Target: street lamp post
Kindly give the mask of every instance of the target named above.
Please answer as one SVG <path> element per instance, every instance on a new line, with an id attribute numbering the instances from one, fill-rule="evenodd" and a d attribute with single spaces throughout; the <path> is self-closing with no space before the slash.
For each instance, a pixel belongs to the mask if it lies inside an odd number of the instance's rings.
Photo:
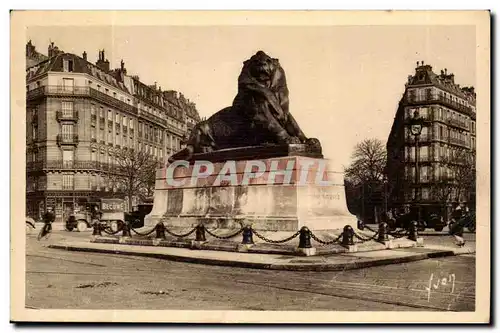
<path id="1" fill-rule="evenodd" d="M 417 111 L 416 109 L 410 122 L 410 127 L 411 133 L 415 139 L 415 200 L 417 204 L 418 214 L 418 218 L 420 222 L 420 192 L 419 163 L 419 138 L 421 134 L 423 126 L 423 119 L 419 115 L 418 109 Z"/>
<path id="2" fill-rule="evenodd" d="M 387 213 L 388 209 L 388 191 L 387 187 L 388 181 L 387 175 L 384 175 L 383 181 L 384 187 L 384 212 Z"/>

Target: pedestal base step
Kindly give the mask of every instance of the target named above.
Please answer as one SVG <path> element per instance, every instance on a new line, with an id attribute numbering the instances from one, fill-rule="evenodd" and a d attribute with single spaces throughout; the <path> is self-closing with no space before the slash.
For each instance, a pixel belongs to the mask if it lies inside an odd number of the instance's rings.
<path id="1" fill-rule="evenodd" d="M 210 231 L 202 237 L 194 232 L 184 237 L 175 237 L 165 232 L 165 238 L 157 238 L 155 231 L 147 236 L 134 235 L 133 237 L 107 236 L 93 236 L 91 241 L 95 243 L 121 244 L 139 246 L 170 247 L 185 248 L 201 250 L 238 252 L 303 256 L 317 256 L 341 253 L 366 252 L 400 248 L 408 248 L 423 246 L 423 239 L 414 241 L 404 237 L 396 238 L 389 236 L 387 241 L 380 241 L 374 236 L 378 235 L 369 232 L 356 230 L 356 237 L 352 237 L 352 242 L 346 242 L 342 234 L 344 230 L 338 229 L 324 230 L 311 232 L 312 237 L 305 239 L 302 233 L 259 231 L 255 231 L 250 238 L 237 230 L 222 230 Z M 172 233 L 179 235 L 186 235 L 191 230 L 176 228 L 176 230 L 168 229 Z"/>

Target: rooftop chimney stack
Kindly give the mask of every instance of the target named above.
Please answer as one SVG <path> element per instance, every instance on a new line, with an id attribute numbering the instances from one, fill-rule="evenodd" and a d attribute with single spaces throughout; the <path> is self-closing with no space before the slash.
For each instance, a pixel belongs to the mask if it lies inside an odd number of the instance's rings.
<path id="1" fill-rule="evenodd" d="M 87 54 L 85 50 L 82 55 L 83 59 L 86 60 L 87 60 Z"/>

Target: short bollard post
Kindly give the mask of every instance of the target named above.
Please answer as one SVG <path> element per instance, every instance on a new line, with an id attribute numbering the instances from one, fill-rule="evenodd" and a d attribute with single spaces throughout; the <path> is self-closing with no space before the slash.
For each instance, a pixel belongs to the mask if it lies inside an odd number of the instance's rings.
<path id="1" fill-rule="evenodd" d="M 343 246 L 347 246 L 354 245 L 353 236 L 354 238 L 354 232 L 353 228 L 349 225 L 346 225 L 343 229 L 342 240 L 342 244 Z"/>
<path id="2" fill-rule="evenodd" d="M 94 223 L 93 227 L 93 231 L 92 235 L 95 236 L 102 236 L 100 223 Z"/>
<path id="3" fill-rule="evenodd" d="M 122 237 L 132 237 L 129 224 L 127 223 L 123 223 L 122 226 Z"/>
<path id="4" fill-rule="evenodd" d="M 200 242 L 204 242 L 206 241 L 205 234 L 205 230 L 204 225 L 198 225 L 196 228 L 196 237 L 195 241 Z"/>
<path id="5" fill-rule="evenodd" d="M 159 239 L 166 239 L 165 231 L 165 227 L 163 223 L 161 222 L 160 222 L 156 225 L 155 230 L 156 228 L 156 238 Z"/>
<path id="6" fill-rule="evenodd" d="M 385 222 L 380 222 L 379 225 L 378 233 L 378 237 L 377 241 L 381 243 L 384 243 L 388 241 L 389 239 L 387 232 L 388 230 L 388 224 Z"/>
<path id="7" fill-rule="evenodd" d="M 242 244 L 254 244 L 253 240 L 253 236 L 252 229 L 250 226 L 245 226 L 243 230 L 243 237 Z"/>
<path id="8" fill-rule="evenodd" d="M 418 225 L 417 221 L 412 221 L 410 225 L 409 232 L 409 236 L 408 238 L 413 241 L 417 241 L 418 237 Z"/>
<path id="9" fill-rule="evenodd" d="M 304 226 L 300 229 L 299 242 L 299 248 L 303 249 L 306 248 L 312 248 L 311 242 L 311 238 L 310 231 L 306 226 Z"/>

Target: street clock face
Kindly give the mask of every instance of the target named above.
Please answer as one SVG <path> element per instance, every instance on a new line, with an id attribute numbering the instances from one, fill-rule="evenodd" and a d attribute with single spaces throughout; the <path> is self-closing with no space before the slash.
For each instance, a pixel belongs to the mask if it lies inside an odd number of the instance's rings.
<path id="1" fill-rule="evenodd" d="M 411 126 L 411 131 L 413 135 L 420 135 L 422 129 L 422 125 L 416 124 L 412 125 Z"/>

